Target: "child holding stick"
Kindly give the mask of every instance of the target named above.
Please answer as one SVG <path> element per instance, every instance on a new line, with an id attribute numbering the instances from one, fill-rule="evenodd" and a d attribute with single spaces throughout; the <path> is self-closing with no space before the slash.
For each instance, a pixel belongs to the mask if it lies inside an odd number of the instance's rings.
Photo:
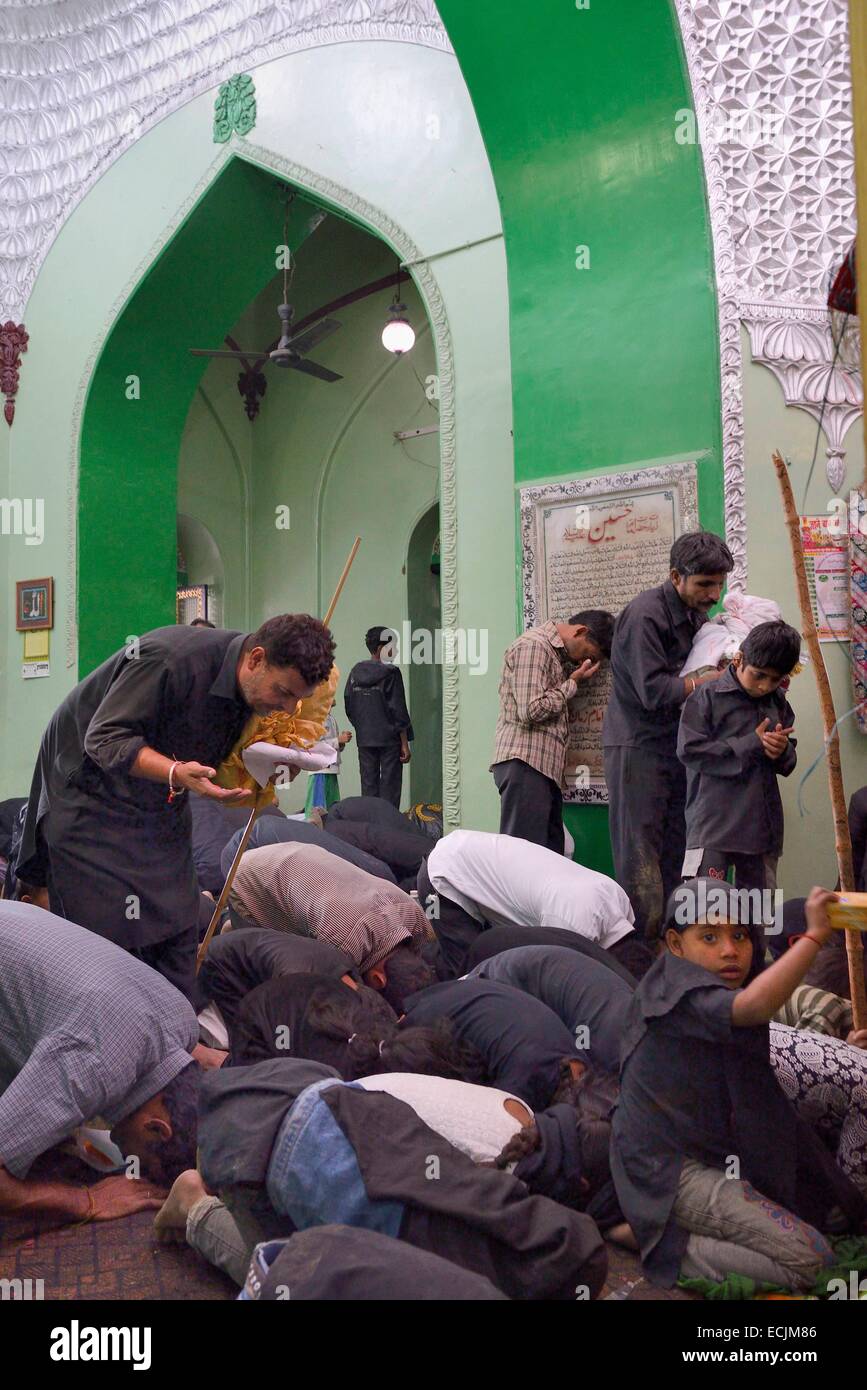
<path id="1" fill-rule="evenodd" d="M 705 877 L 679 886 L 668 901 L 664 937 L 667 950 L 643 979 L 633 999 L 623 1041 L 620 1103 L 614 1118 L 611 1151 L 612 1173 L 621 1210 L 637 1240 L 646 1274 L 657 1283 L 670 1286 L 680 1274 L 720 1280 L 734 1273 L 794 1290 L 808 1289 L 835 1257 L 822 1231 L 831 1208 L 840 1206 L 855 1230 L 863 1225 L 866 1208 L 858 1192 L 783 1093 L 770 1065 L 768 1022 L 800 982 L 831 931 L 826 906 L 836 895 L 815 887 L 807 901 L 808 931 L 772 966 L 764 969 L 759 931 L 739 918 L 745 894 Z"/>

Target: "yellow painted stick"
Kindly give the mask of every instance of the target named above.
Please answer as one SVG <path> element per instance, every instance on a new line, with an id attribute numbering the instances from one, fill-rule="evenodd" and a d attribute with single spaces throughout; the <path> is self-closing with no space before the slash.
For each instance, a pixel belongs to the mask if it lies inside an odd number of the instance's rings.
<path id="1" fill-rule="evenodd" d="M 328 627 L 353 562 L 361 543 L 361 537 L 356 537 L 342 572 L 330 604 L 323 620 L 324 625 Z"/>

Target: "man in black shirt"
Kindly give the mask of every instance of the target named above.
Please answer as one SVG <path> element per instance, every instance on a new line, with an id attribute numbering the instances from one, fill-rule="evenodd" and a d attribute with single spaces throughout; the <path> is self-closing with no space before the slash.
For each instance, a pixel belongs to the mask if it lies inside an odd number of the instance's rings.
<path id="1" fill-rule="evenodd" d="M 569 1081 L 581 1075 L 585 1065 L 575 1047 L 575 1040 L 555 1012 L 531 995 L 499 981 L 471 978 L 435 984 L 405 997 L 403 1025 L 429 1027 L 441 1019 L 449 1020 L 458 1039 L 471 1045 L 482 1055 L 489 1084 L 519 1097 L 535 1110 L 543 1110 L 568 1093 Z"/>
<path id="2" fill-rule="evenodd" d="M 364 639 L 371 659 L 357 663 L 350 672 L 344 694 L 345 712 L 356 733 L 362 793 L 365 797 L 383 797 L 399 809 L 402 783 L 402 765 L 411 761 L 409 742 L 414 736 L 406 701 L 403 681 L 400 669 L 382 656 L 396 639 L 390 630 L 378 625 L 369 629 Z"/>
<path id="3" fill-rule="evenodd" d="M 635 915 L 635 930 L 650 938 L 657 936 L 665 902 L 681 878 L 685 844 L 686 774 L 675 753 L 682 702 L 701 684 L 719 678 L 721 671 L 680 677 L 696 633 L 717 601 L 734 562 L 725 543 L 714 533 L 696 532 L 680 536 L 670 549 L 671 577 L 658 587 L 643 592 L 622 610 L 616 621 L 611 654 L 612 689 L 603 724 L 605 774 L 609 796 L 609 824 L 616 879 L 629 895 Z"/>
<path id="4" fill-rule="evenodd" d="M 266 621 L 255 634 L 169 626 L 146 634 L 109 658 L 74 688 L 56 711 L 41 741 L 16 872 L 27 883 L 48 886 L 51 911 L 127 948 L 189 995 L 193 984 L 199 896 L 191 850 L 191 816 L 185 792 L 210 797 L 225 804 L 250 803 L 251 792 L 221 789 L 212 780 L 252 714 L 290 711 L 329 675 L 334 645 L 327 628 L 307 615 L 283 615 Z"/>
<path id="5" fill-rule="evenodd" d="M 467 978 L 497 981 L 527 993 L 548 1007 L 564 1024 L 573 1036 L 576 1053 L 588 1066 L 618 1076 L 620 1047 L 625 1028 L 625 1021 L 635 988 L 627 983 L 605 964 L 561 946 L 532 945 L 509 949 L 484 961 L 473 969 Z"/>

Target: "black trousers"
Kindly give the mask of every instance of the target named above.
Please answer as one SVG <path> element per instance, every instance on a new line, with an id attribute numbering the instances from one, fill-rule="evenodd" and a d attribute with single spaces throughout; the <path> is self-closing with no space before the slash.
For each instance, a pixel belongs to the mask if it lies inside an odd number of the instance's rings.
<path id="1" fill-rule="evenodd" d="M 659 934 L 665 905 L 670 894 L 681 881 L 686 835 L 685 822 L 686 774 L 674 751 L 663 753 L 639 747 L 604 747 L 605 774 L 609 796 L 609 828 L 616 879 L 629 896 L 635 915 L 636 932 L 646 939 L 655 939 Z"/>
<path id="2" fill-rule="evenodd" d="M 358 751 L 362 795 L 383 798 L 399 809 L 401 796 L 403 765 L 400 761 L 401 744 L 398 740 L 393 743 L 383 746 L 359 746 Z"/>
<path id="3" fill-rule="evenodd" d="M 493 775 L 501 799 L 500 833 L 542 845 L 562 855 L 565 847 L 565 840 L 562 813 L 562 793 L 555 782 L 518 758 L 494 764 Z"/>
<path id="4" fill-rule="evenodd" d="M 196 1006 L 201 1007 L 195 992 L 196 984 L 196 960 L 198 944 L 198 930 L 195 924 L 183 932 L 158 943 L 131 949 L 129 953 L 158 972 Z"/>
<path id="5" fill-rule="evenodd" d="M 486 930 L 486 926 L 475 919 L 456 903 L 434 891 L 428 873 L 426 860 L 418 869 L 417 882 L 419 904 L 428 916 L 438 941 L 439 951 L 435 966 L 439 980 L 454 980 L 466 972 L 468 952 L 482 931 Z"/>

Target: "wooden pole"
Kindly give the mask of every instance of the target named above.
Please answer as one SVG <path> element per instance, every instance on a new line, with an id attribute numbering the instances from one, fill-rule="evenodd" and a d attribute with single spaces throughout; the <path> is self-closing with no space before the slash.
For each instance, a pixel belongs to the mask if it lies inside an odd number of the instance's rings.
<path id="1" fill-rule="evenodd" d="M 229 896 L 237 870 L 250 838 L 261 804 L 259 791 L 257 792 L 251 812 L 208 927 L 197 953 L 196 962 L 196 973 L 200 970 L 208 949 Z M 356 537 L 323 621 L 325 626 L 328 626 L 361 542 L 361 537 Z"/>
<path id="2" fill-rule="evenodd" d="M 198 949 L 196 961 L 196 973 L 198 973 L 207 953 L 209 945 L 214 934 L 227 901 L 238 866 L 248 843 L 260 808 L 259 795 L 257 791 L 250 814 L 231 865 L 223 888 L 217 902 L 206 932 Z"/>
<path id="3" fill-rule="evenodd" d="M 361 543 L 361 537 L 356 537 L 342 572 L 330 604 L 323 619 L 324 626 L 328 627 L 353 562 Z"/>
<path id="4" fill-rule="evenodd" d="M 856 274 L 860 282 L 858 293 L 859 316 L 863 318 L 863 306 L 867 300 L 867 0 L 849 0 L 849 33 L 852 109 L 853 113 L 857 228 L 856 241 Z M 861 333 L 861 352 L 862 382 L 867 381 L 867 335 Z M 867 496 L 867 411 L 862 420 L 865 442 L 864 491 Z"/>
<path id="5" fill-rule="evenodd" d="M 805 566 L 799 521 L 787 468 L 779 452 L 774 452 L 773 461 L 782 494 L 785 522 L 789 531 L 802 623 L 802 633 L 807 644 L 816 679 L 825 737 L 831 803 L 835 828 L 835 842 L 841 891 L 854 891 L 855 885 L 851 843 L 839 751 L 839 742 L 833 698 L 814 619 Z M 854 929 L 845 932 L 854 1025 L 855 1029 L 867 1028 L 867 993 L 865 986 L 862 935 Z"/>

